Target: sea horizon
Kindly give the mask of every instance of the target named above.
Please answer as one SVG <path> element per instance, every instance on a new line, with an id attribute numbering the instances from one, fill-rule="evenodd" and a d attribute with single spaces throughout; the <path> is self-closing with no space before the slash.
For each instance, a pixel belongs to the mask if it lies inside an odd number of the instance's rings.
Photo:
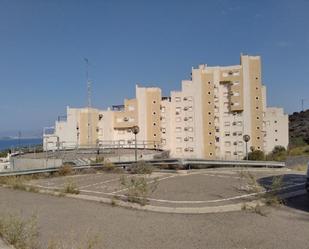
<path id="1" fill-rule="evenodd" d="M 0 151 L 9 149 L 16 148 L 20 146 L 23 147 L 39 145 L 43 143 L 43 139 L 39 137 L 26 137 L 21 138 L 11 137 L 4 137 L 0 138 Z"/>

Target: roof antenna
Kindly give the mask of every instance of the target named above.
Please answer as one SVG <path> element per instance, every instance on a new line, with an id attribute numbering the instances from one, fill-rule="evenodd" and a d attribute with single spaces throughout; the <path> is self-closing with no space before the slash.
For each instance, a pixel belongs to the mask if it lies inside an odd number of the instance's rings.
<path id="1" fill-rule="evenodd" d="M 88 142 L 88 146 L 91 147 L 92 143 L 92 129 L 91 114 L 90 110 L 91 106 L 91 82 L 89 78 L 89 60 L 86 58 L 84 58 L 84 59 L 86 63 L 86 71 L 87 89 L 87 108 L 88 114 L 87 127 L 88 135 L 87 133 Z"/>

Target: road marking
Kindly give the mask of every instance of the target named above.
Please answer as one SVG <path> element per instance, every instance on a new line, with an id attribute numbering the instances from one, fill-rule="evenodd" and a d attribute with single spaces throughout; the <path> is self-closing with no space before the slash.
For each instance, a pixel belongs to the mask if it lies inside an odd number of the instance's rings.
<path id="1" fill-rule="evenodd" d="M 149 184 L 154 183 L 156 181 L 158 182 L 164 180 L 171 178 L 173 178 L 177 176 L 182 176 L 180 175 L 173 175 L 169 176 L 157 179 L 157 180 L 153 180 L 147 183 Z M 122 192 L 128 189 L 129 188 L 125 188 L 120 190 L 119 190 L 109 193 L 112 194 L 116 194 L 120 192 Z"/>
<path id="2" fill-rule="evenodd" d="M 201 175 L 210 176 L 222 178 L 228 178 L 241 179 L 241 177 L 231 176 L 224 175 L 214 174 L 209 174 L 205 173 Z"/>
<path id="3" fill-rule="evenodd" d="M 222 202 L 240 199 L 242 199 L 255 196 L 261 194 L 272 192 L 272 190 L 267 190 L 263 191 L 254 193 L 237 196 L 227 198 L 211 200 L 190 201 L 185 201 L 169 200 L 161 199 L 147 198 L 147 200 L 157 202 L 167 203 L 182 204 L 194 204 L 213 203 Z M 110 193 L 101 192 L 99 191 L 82 190 L 80 191 L 85 192 L 99 194 L 103 194 L 111 196 L 121 197 L 125 197 L 127 196 L 123 195 L 114 194 L 114 192 Z M 277 190 L 277 191 L 282 190 L 284 190 L 299 186 L 304 185 L 304 183 L 300 184 L 297 184 L 283 187 Z M 283 196 L 285 195 L 284 193 Z"/>
<path id="4" fill-rule="evenodd" d="M 81 186 L 79 187 L 82 188 L 86 188 L 102 184 L 111 183 L 109 182 L 119 181 L 119 178 L 115 178 L 108 180 L 92 184 Z"/>

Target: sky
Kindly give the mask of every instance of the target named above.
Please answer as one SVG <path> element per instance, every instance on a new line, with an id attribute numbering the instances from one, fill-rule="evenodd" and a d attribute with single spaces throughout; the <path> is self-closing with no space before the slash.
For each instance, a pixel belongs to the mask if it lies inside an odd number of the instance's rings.
<path id="1" fill-rule="evenodd" d="M 40 130 L 46 126 L 52 126 L 58 115 L 65 115 L 66 107 L 82 107 L 87 104 L 86 69 L 84 58 L 89 60 L 89 73 L 92 84 L 92 102 L 94 107 L 105 108 L 114 104 L 122 104 L 124 98 L 133 98 L 135 94 L 135 84 L 161 87 L 165 96 L 171 91 L 180 89 L 181 80 L 188 79 L 192 68 L 204 63 L 210 66 L 240 64 L 240 53 L 262 56 L 262 77 L 268 91 L 268 106 L 284 107 L 286 114 L 301 110 L 301 99 L 304 99 L 304 107 L 309 109 L 309 0 L 218 0 L 214 1 L 184 0 L 147 1 L 137 0 L 102 0 L 98 1 L 62 0 L 0 0 L 0 133 L 15 133 L 19 130 L 23 131 Z"/>

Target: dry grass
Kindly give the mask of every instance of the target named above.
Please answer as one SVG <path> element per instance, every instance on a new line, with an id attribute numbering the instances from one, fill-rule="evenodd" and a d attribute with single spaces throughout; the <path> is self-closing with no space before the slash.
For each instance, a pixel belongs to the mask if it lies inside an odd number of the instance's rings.
<path id="1" fill-rule="evenodd" d="M 152 183 L 147 183 L 147 181 L 145 177 L 127 177 L 121 176 L 120 181 L 121 185 L 128 189 L 126 195 L 129 202 L 137 203 L 141 205 L 145 205 L 149 202 L 147 198 L 151 193 L 155 191 L 158 185 L 158 182 L 156 178 Z"/>
<path id="2" fill-rule="evenodd" d="M 296 171 L 306 172 L 308 167 L 306 164 L 298 164 L 300 165 L 296 165 L 293 169 L 298 170 Z"/>
<path id="3" fill-rule="evenodd" d="M 283 200 L 279 197 L 278 193 L 281 188 L 282 188 L 283 184 L 283 177 L 281 176 L 276 176 L 272 178 L 272 183 L 269 190 L 263 195 L 264 201 L 266 205 L 271 206 L 277 206 L 283 204 Z"/>
<path id="4" fill-rule="evenodd" d="M 130 173 L 133 174 L 151 174 L 153 171 L 153 166 L 151 164 L 147 163 L 144 161 L 138 161 L 138 162 L 131 165 L 130 169 Z"/>
<path id="5" fill-rule="evenodd" d="M 63 193 L 74 194 L 79 194 L 80 192 L 76 183 L 71 179 L 69 179 L 65 184 L 62 191 Z"/>
<path id="6" fill-rule="evenodd" d="M 23 219 L 21 216 L 10 214 L 0 217 L 0 235 L 8 244 L 12 245 L 17 249 L 35 249 L 39 248 L 37 240 L 38 234 L 37 221 L 37 217 L 34 215 L 27 219 Z"/>
<path id="7" fill-rule="evenodd" d="M 73 173 L 73 168 L 72 166 L 68 164 L 65 164 L 60 167 L 59 168 L 58 173 L 60 176 L 64 176 L 69 175 Z"/>
<path id="8" fill-rule="evenodd" d="M 245 191 L 249 193 L 258 193 L 262 191 L 263 191 L 263 187 L 259 184 L 256 177 L 248 171 L 243 169 L 239 172 L 240 181 L 240 185 L 239 189 L 243 191 Z"/>
<path id="9" fill-rule="evenodd" d="M 96 249 L 98 245 L 100 240 L 98 235 L 93 235 L 86 231 L 86 235 L 81 240 L 78 236 L 78 238 L 75 237 L 73 233 L 71 235 L 67 235 L 65 241 L 64 239 L 54 238 L 49 240 L 47 245 L 46 249 Z"/>

